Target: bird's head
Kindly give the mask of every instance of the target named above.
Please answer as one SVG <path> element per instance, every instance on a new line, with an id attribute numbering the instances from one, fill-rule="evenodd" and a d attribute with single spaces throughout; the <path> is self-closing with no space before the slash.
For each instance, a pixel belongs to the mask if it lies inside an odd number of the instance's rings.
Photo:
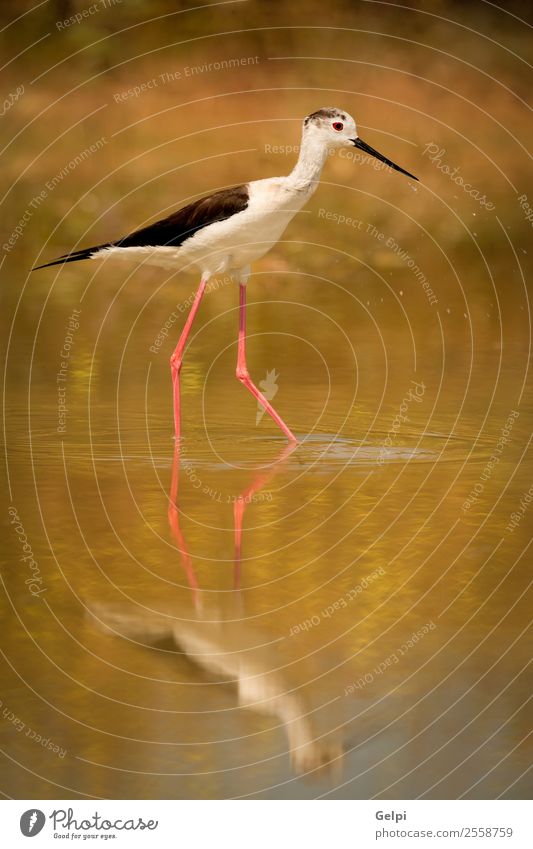
<path id="1" fill-rule="evenodd" d="M 306 117 L 303 124 L 303 136 L 312 136 L 326 147 L 331 150 L 343 147 L 355 147 L 411 178 L 417 180 L 417 178 L 381 154 L 359 138 L 355 121 L 347 112 L 333 107 L 324 107 Z"/>
<path id="2" fill-rule="evenodd" d="M 357 136 L 357 131 L 354 119 L 347 113 L 339 109 L 323 107 L 305 118 L 303 128 L 304 135 L 314 136 L 330 149 L 334 149 L 342 147 L 353 146 L 353 141 Z"/>

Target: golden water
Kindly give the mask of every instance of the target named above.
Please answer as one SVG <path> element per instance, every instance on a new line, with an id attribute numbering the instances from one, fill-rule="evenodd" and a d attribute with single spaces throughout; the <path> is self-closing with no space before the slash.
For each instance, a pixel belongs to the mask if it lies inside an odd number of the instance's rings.
<path id="1" fill-rule="evenodd" d="M 256 275 L 250 284 L 250 369 L 258 381 L 275 368 L 276 406 L 303 442 L 291 452 L 267 417 L 256 423 L 256 404 L 234 378 L 236 293 L 231 285 L 208 294 L 182 373 L 184 434 L 172 492 L 173 448 L 169 358 L 181 317 L 156 355 L 148 349 L 191 277 L 166 285 L 148 310 L 110 293 L 121 272 L 104 266 L 81 301 L 87 268 L 64 269 L 57 281 L 59 295 L 11 341 L 19 364 L 9 361 L 7 445 L 12 509 L 7 532 L 10 557 L 4 580 L 8 678 L 1 699 L 26 727 L 4 722 L 4 750 L 12 762 L 11 793 L 16 796 L 179 797 L 277 796 L 394 797 L 490 796 L 504 793 L 525 767 L 527 582 L 527 511 L 517 527 L 508 527 L 530 482 L 522 454 L 529 438 L 530 400 L 521 390 L 525 362 L 515 305 L 511 305 L 505 348 L 491 307 L 475 319 L 475 354 L 471 362 L 471 317 L 427 305 L 403 269 L 397 270 L 393 293 L 378 285 L 367 293 L 348 261 L 334 264 L 330 283 L 317 283 L 310 273 Z M 56 380 L 71 310 L 80 310 L 64 382 Z M 23 527 L 39 569 L 34 585 L 15 526 Z M 61 385 L 68 412 L 60 419 L 57 390 Z M 410 302 L 406 321 L 398 288 Z M 47 739 L 67 754 L 45 749 Z M 526 792 L 520 780 L 508 793 Z M 507 422 L 508 441 L 498 443 Z"/>

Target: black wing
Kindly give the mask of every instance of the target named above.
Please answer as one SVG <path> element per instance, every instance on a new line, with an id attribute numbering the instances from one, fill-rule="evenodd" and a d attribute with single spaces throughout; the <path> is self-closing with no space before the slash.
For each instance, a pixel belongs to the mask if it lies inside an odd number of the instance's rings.
<path id="1" fill-rule="evenodd" d="M 80 260 L 88 259 L 94 252 L 107 247 L 111 247 L 114 243 L 107 243 L 79 250 L 66 254 L 48 263 L 31 268 L 32 271 L 51 266 L 63 264 Z"/>
<path id="2" fill-rule="evenodd" d="M 65 255 L 51 262 L 37 267 L 32 270 L 89 258 L 94 252 L 108 247 L 175 246 L 179 246 L 201 229 L 213 223 L 224 220 L 247 208 L 249 200 L 249 193 L 246 184 L 219 191 L 207 197 L 194 201 L 163 219 L 145 227 L 119 240 L 79 250 Z"/>
<path id="3" fill-rule="evenodd" d="M 249 197 L 248 189 L 244 184 L 233 188 L 222 190 L 185 206 L 166 218 L 133 233 L 114 243 L 118 247 L 151 246 L 171 246 L 178 247 L 199 230 L 213 223 L 224 220 L 247 208 Z"/>

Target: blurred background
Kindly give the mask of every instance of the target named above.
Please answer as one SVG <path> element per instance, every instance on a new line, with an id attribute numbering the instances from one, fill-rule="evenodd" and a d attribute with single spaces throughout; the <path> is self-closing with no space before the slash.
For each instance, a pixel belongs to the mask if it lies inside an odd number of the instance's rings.
<path id="1" fill-rule="evenodd" d="M 525 798 L 528 765 L 527 663 L 531 408 L 529 279 L 533 198 L 530 179 L 530 23 L 524 3 L 331 1 L 296 4 L 239 0 L 201 5 L 127 0 L 29 3 L 5 1 L 0 10 L 3 46 L 1 273 L 4 449 L 7 473 L 2 608 L 4 631 L 1 741 L 4 795 L 17 798 Z M 418 184 L 362 156 L 329 156 L 318 192 L 292 222 L 278 245 L 253 268 L 249 286 L 249 371 L 275 394 L 275 406 L 303 443 L 288 453 L 278 431 L 234 378 L 238 296 L 233 281 L 220 277 L 201 305 L 182 373 L 184 440 L 175 452 L 169 360 L 198 282 L 195 274 L 93 262 L 29 271 L 65 252 L 119 237 L 212 190 L 288 172 L 295 164 L 303 117 L 323 106 L 337 106 L 355 116 L 361 138 L 419 178 Z"/>

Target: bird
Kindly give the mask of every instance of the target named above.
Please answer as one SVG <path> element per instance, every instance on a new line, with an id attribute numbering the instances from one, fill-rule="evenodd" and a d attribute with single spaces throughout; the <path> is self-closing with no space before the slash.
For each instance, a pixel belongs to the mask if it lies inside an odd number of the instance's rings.
<path id="1" fill-rule="evenodd" d="M 170 359 L 173 393 L 175 439 L 180 440 L 181 426 L 180 374 L 188 337 L 209 280 L 215 275 L 228 274 L 239 283 L 239 320 L 236 376 L 279 427 L 289 442 L 297 443 L 298 439 L 253 381 L 248 371 L 246 359 L 246 292 L 252 264 L 263 256 L 277 243 L 291 220 L 309 200 L 317 189 L 326 159 L 331 151 L 354 147 L 414 180 L 419 179 L 393 162 L 361 139 L 354 118 L 345 111 L 334 107 L 323 107 L 308 115 L 303 121 L 299 157 L 290 175 L 261 179 L 223 189 L 189 203 L 163 219 L 135 231 L 115 241 L 73 251 L 31 270 L 90 259 L 113 258 L 154 265 L 177 271 L 195 266 L 200 272 L 200 282 L 176 347 Z"/>

